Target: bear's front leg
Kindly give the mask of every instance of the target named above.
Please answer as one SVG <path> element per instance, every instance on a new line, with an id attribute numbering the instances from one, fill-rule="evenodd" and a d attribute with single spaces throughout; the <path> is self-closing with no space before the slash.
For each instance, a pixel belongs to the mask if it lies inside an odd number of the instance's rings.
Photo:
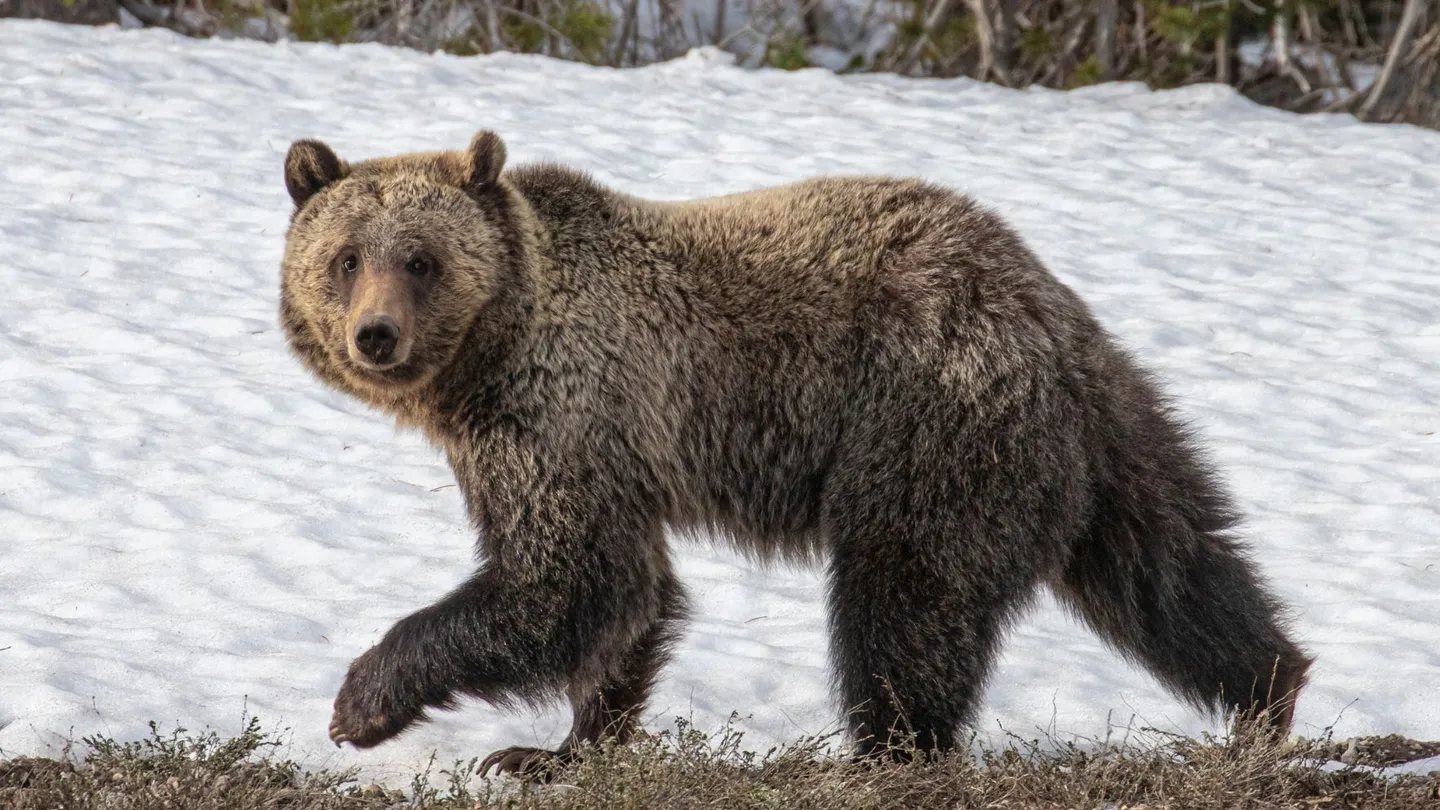
<path id="1" fill-rule="evenodd" d="M 487 549 L 487 562 L 470 580 L 437 603 L 399 621 L 376 646 L 354 661 L 337 696 L 329 731 L 332 741 L 370 748 L 423 721 L 429 708 L 452 709 L 463 695 L 504 703 L 534 703 L 563 695 L 574 681 L 601 677 L 656 625 L 664 610 L 669 565 L 659 518 L 607 484 L 609 477 L 546 465 L 529 465 L 494 477 L 503 482 L 469 500 L 485 503 L 480 522 Z"/>
<path id="2" fill-rule="evenodd" d="M 369 748 L 398 734 L 423 717 L 423 705 L 411 696 L 396 693 L 391 687 L 397 679 L 381 648 L 376 645 L 351 663 L 344 682 L 334 702 L 334 710 L 329 727 L 329 737 L 338 746 L 347 741 L 359 748 Z"/>
<path id="3" fill-rule="evenodd" d="M 369 748 L 395 736 L 425 718 L 425 707 L 450 708 L 456 687 L 465 680 L 463 671 L 446 670 L 439 650 L 432 647 L 436 640 L 446 635 L 442 625 L 455 619 L 443 616 L 446 611 L 455 612 L 457 597 L 465 598 L 469 584 L 439 604 L 406 618 L 393 627 L 380 642 L 353 661 L 335 701 L 328 734 L 337 746 L 347 742 L 359 748 Z"/>

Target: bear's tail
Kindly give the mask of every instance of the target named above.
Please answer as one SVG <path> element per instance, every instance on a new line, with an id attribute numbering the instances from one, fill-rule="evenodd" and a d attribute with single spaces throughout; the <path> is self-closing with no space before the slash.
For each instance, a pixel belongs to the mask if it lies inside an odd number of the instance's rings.
<path id="1" fill-rule="evenodd" d="M 1173 416 L 1150 379 L 1121 352 L 1109 346 L 1098 354 L 1100 388 L 1093 389 L 1091 443 L 1096 497 L 1094 516 L 1053 588 L 1060 600 L 1126 657 L 1144 666 L 1180 697 L 1200 708 L 1230 712 L 1261 721 L 1280 735 L 1289 734 L 1295 702 L 1313 660 L 1292 639 L 1282 617 L 1282 605 L 1269 590 L 1233 530 L 1238 521 L 1236 510 L 1186 428 Z"/>

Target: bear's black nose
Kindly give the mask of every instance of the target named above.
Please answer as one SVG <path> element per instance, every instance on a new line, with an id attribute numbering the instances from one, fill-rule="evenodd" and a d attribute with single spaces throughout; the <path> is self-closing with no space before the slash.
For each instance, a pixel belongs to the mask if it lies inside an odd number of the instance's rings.
<path id="1" fill-rule="evenodd" d="M 393 319 L 388 316 L 381 315 L 367 317 L 358 325 L 354 338 L 356 346 L 365 357 L 377 365 L 385 365 L 391 362 L 399 337 L 399 330 Z"/>

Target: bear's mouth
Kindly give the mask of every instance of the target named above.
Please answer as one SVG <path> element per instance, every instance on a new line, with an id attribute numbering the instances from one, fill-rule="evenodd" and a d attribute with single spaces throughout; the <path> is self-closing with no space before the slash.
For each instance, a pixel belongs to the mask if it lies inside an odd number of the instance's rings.
<path id="1" fill-rule="evenodd" d="M 373 385 L 403 386 L 418 380 L 422 374 L 421 366 L 407 359 L 382 365 L 352 360 L 347 364 L 351 375 Z"/>
<path id="2" fill-rule="evenodd" d="M 424 376 L 424 362 L 418 362 L 414 352 L 410 351 L 410 347 L 406 346 L 404 350 L 396 353 L 396 358 L 384 363 L 376 363 L 365 358 L 352 348 L 346 352 L 344 366 L 346 375 L 356 382 L 369 387 L 383 389 L 389 388 L 396 389 L 412 386 Z"/>
<path id="3" fill-rule="evenodd" d="M 376 363 L 365 359 L 354 357 L 353 352 L 349 359 L 350 364 L 363 372 L 374 375 L 383 375 L 406 365 L 408 358 L 403 358 L 382 363 Z"/>

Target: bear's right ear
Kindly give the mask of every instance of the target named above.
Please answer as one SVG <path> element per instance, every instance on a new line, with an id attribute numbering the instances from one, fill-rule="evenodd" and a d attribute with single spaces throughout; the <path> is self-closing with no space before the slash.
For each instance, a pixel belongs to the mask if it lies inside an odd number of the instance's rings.
<path id="1" fill-rule="evenodd" d="M 315 140 L 300 140 L 293 143 L 288 152 L 285 165 L 285 182 L 288 191 L 298 210 L 312 196 L 343 177 L 345 172 L 345 165 L 326 144 Z"/>
<path id="2" fill-rule="evenodd" d="M 507 155 L 506 148 L 503 142 L 495 132 L 488 130 L 480 130 L 471 140 L 468 151 L 470 164 L 466 185 L 467 189 L 473 192 L 484 190 L 496 183 L 503 168 Z"/>

